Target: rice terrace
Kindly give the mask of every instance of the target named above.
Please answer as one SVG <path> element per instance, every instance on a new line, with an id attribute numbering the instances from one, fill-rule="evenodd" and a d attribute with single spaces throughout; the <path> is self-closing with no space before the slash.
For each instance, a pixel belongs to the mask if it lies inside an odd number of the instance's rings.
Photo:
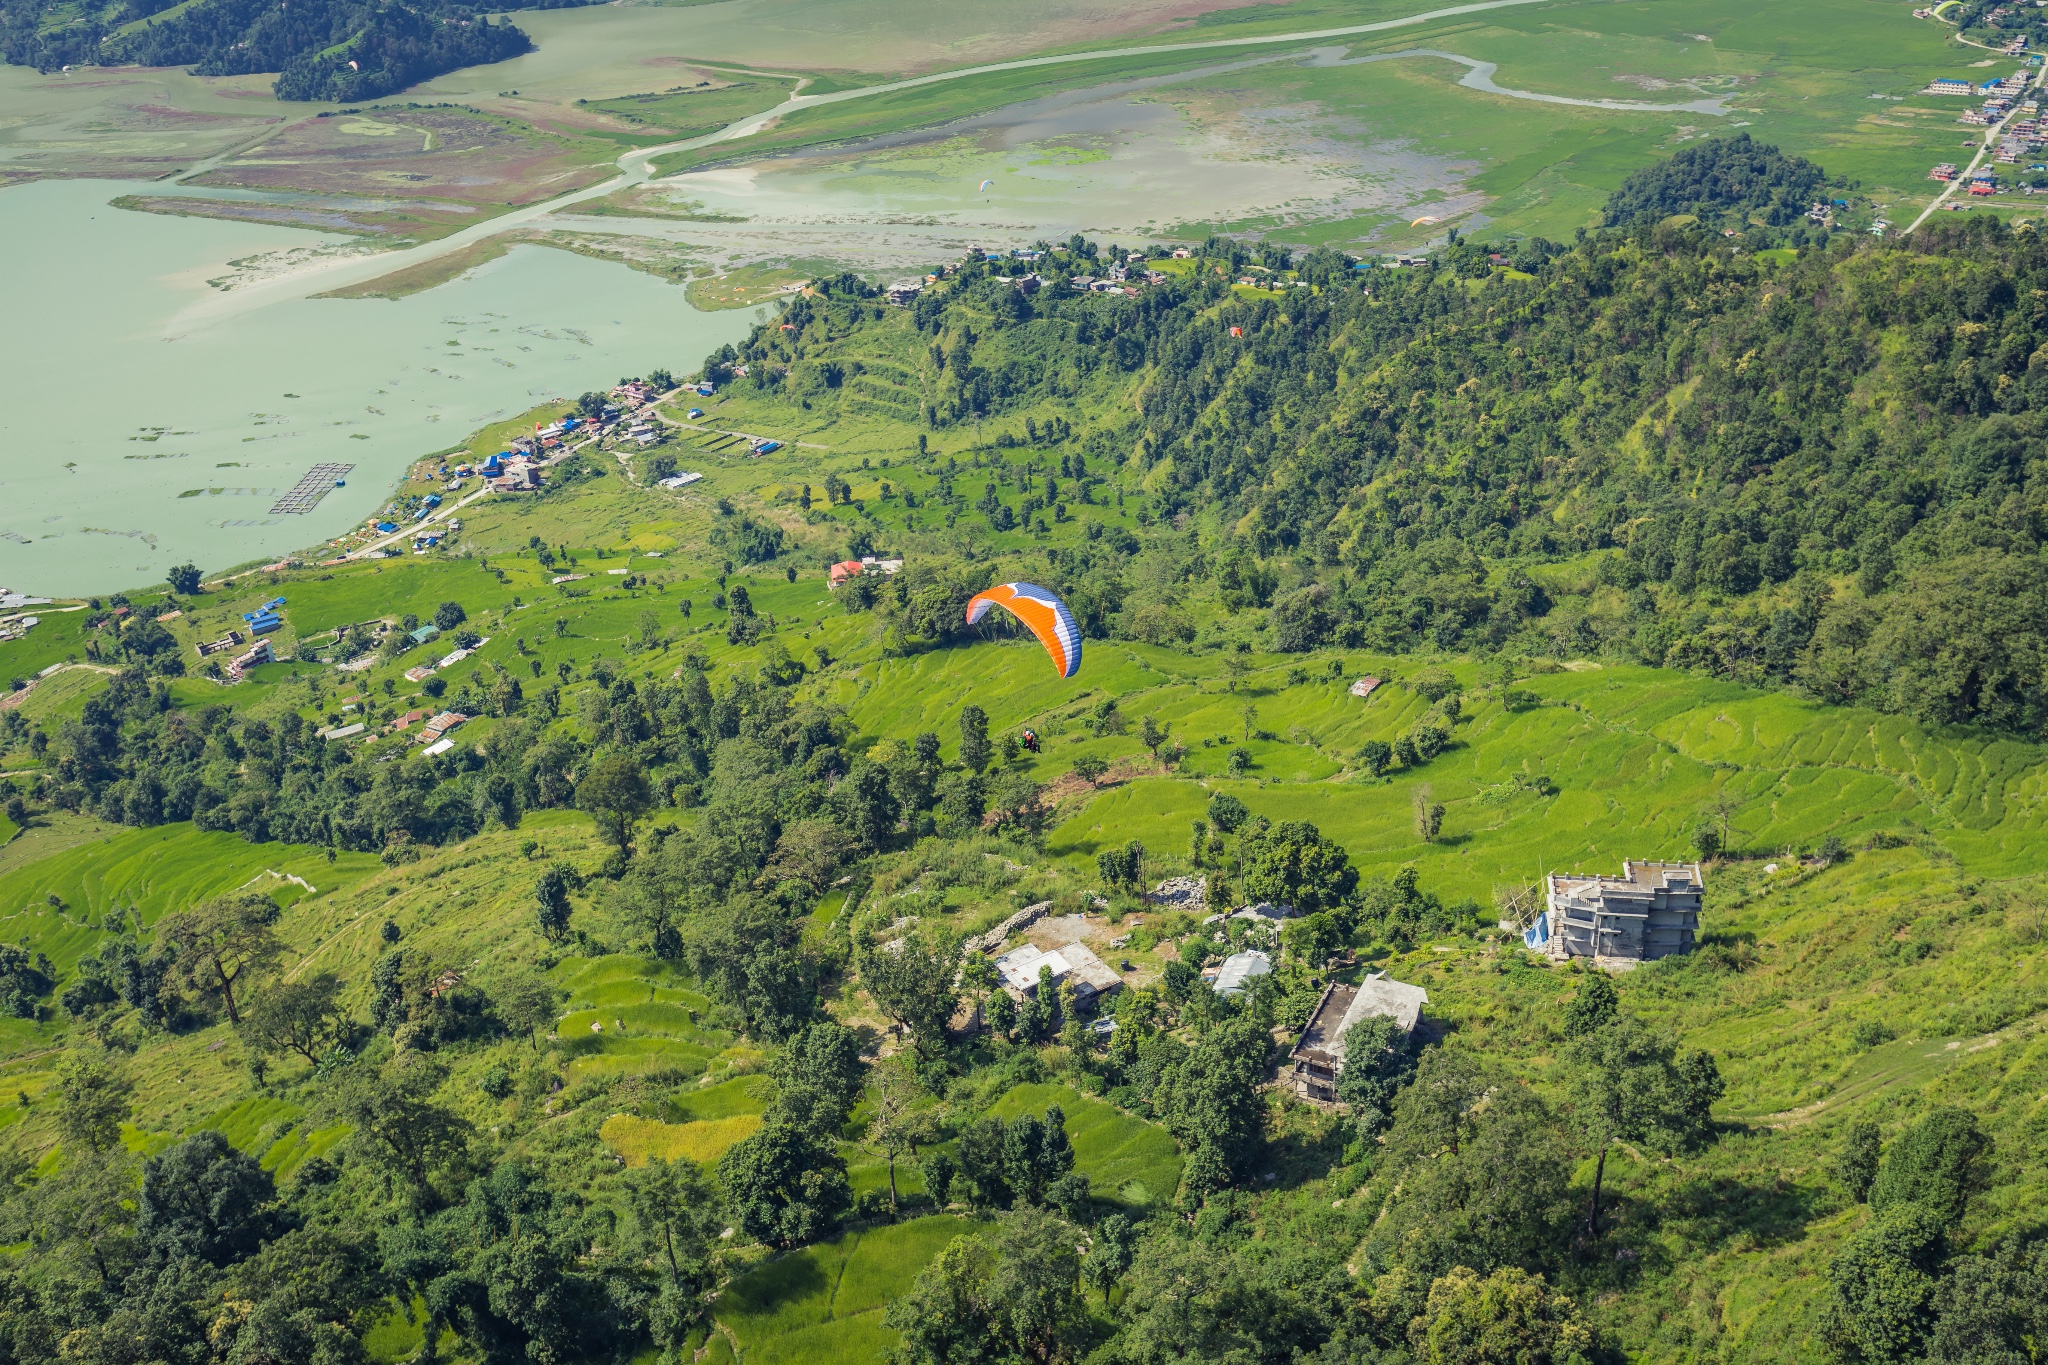
<path id="1" fill-rule="evenodd" d="M 2048 311 L 2042 10 L 1981 0 L 1599 0 L 573 4 L 21 0 L 0 7 L 0 220 L 23 268 L 7 273 L 0 565 L 0 1341 L 11 1365 L 701 1365 L 1161 1365 L 2025 1362 L 2048 1340 Z"/>

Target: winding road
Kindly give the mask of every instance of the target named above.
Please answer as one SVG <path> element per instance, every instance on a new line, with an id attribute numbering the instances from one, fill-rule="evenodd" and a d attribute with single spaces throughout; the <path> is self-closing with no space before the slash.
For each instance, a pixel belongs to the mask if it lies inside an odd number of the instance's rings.
<path id="1" fill-rule="evenodd" d="M 618 175 L 604 182 L 503 214 L 430 243 L 398 251 L 322 262 L 274 279 L 203 299 L 177 314 L 167 332 L 174 337 L 248 311 L 360 283 L 434 260 L 581 202 L 601 198 L 654 179 L 653 164 L 660 157 L 746 137 L 787 116 L 806 109 L 984 75 L 1046 67 L 1178 53 L 1304 43 L 1383 32 L 1486 11 L 1549 2 L 1545 0 L 1478 0 L 1377 22 L 1287 33 L 1091 50 L 983 64 L 847 90 L 811 95 L 799 88 L 780 104 L 737 120 L 711 133 L 623 153 L 617 160 Z M 1323 48 L 1311 53 L 1312 65 L 1347 65 L 1415 57 L 1433 57 L 1467 66 L 1461 86 L 1512 98 L 1625 112 L 1690 112 L 1718 115 L 1728 112 L 1719 98 L 1675 104 L 1573 98 L 1512 89 L 1493 83 L 1497 64 L 1428 48 L 1345 59 L 1341 48 Z"/>

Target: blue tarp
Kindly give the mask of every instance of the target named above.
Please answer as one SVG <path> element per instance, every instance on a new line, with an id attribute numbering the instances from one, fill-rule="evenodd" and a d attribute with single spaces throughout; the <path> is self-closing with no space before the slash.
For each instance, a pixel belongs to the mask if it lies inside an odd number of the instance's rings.
<path id="1" fill-rule="evenodd" d="M 1541 949 L 1547 942 L 1549 935 L 1547 919 L 1547 911 L 1540 913 L 1533 924 L 1523 932 L 1525 947 L 1531 950 Z"/>

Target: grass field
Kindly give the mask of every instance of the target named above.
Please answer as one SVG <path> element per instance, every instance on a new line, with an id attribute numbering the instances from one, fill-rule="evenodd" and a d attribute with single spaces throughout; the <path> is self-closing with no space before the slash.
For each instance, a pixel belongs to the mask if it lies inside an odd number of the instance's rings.
<path id="1" fill-rule="evenodd" d="M 896 1339 L 881 1323 L 881 1311 L 948 1242 L 976 1227 L 970 1220 L 950 1215 L 934 1215 L 861 1231 L 790 1254 L 735 1280 L 720 1294 L 712 1313 L 736 1350 L 740 1365 L 789 1365 L 828 1359 L 840 1365 L 879 1365 Z"/>
<path id="2" fill-rule="evenodd" d="M 670 1162 L 686 1159 L 708 1164 L 716 1161 L 727 1149 L 758 1131 L 762 1120 L 753 1113 L 672 1125 L 624 1114 L 607 1119 L 600 1132 L 605 1142 L 631 1166 L 639 1166 L 655 1156 Z"/>
<path id="3" fill-rule="evenodd" d="M 301 877 L 326 895 L 342 892 L 360 883 L 379 864 L 372 855 L 344 854 L 330 865 L 321 849 L 275 843 L 252 845 L 229 833 L 195 831 L 187 825 L 121 830 L 18 868 L 6 876 L 0 912 L 0 934 L 45 952 L 66 969 L 103 937 L 110 914 L 152 924 L 163 914 L 245 886 L 291 900 L 305 892 L 288 878 Z"/>
<path id="4" fill-rule="evenodd" d="M 1164 1203 L 1179 1188 L 1182 1158 L 1174 1139 L 1157 1125 L 1124 1114 L 1111 1105 L 1085 1097 L 1067 1086 L 1031 1083 L 1013 1088 L 988 1110 L 990 1114 L 1010 1120 L 1028 1114 L 1042 1118 L 1048 1107 L 1057 1103 L 1065 1117 L 1065 1126 L 1074 1148 L 1077 1170 L 1090 1178 L 1091 1189 L 1097 1196 L 1131 1208 L 1144 1208 Z"/>

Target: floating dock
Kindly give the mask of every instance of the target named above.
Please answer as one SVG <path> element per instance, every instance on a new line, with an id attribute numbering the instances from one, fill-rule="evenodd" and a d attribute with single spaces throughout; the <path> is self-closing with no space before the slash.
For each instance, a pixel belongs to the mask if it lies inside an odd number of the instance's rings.
<path id="1" fill-rule="evenodd" d="M 314 466 L 269 509 L 272 514 L 302 514 L 310 512 L 353 468 L 353 464 L 323 463 Z"/>

